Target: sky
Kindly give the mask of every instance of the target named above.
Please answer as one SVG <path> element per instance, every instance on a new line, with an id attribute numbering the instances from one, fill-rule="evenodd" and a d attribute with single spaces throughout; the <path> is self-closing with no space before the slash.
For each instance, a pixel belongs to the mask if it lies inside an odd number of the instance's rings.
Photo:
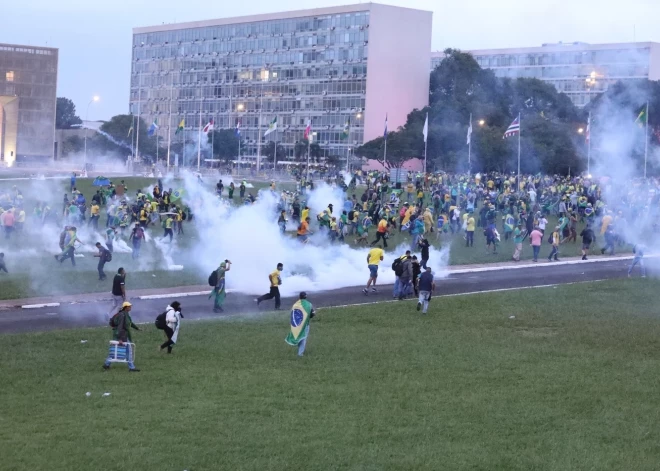
<path id="1" fill-rule="evenodd" d="M 85 0 L 4 0 L 2 7 L 3 24 L 0 30 L 0 43 L 46 46 L 59 48 L 58 95 L 73 99 L 81 119 L 102 120 L 128 112 L 132 28 L 170 23 L 358 3 L 350 0 L 278 0 L 251 0 L 245 2 L 190 0 L 119 0 L 96 2 Z M 474 0 L 463 2 L 428 0 L 386 0 L 381 3 L 433 11 L 433 50 L 442 50 L 448 47 L 466 50 L 505 47 L 539 46 L 544 43 L 579 41 L 593 43 L 644 41 L 660 41 L 660 29 L 656 26 L 660 14 L 660 0 L 535 0 Z M 88 103 L 95 94 L 102 99 L 91 105 L 87 116 Z"/>

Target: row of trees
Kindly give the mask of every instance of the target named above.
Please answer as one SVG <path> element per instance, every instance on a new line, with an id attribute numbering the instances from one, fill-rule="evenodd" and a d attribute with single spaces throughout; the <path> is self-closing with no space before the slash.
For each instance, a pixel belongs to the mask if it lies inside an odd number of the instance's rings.
<path id="1" fill-rule="evenodd" d="M 491 70 L 481 68 L 471 55 L 457 50 L 447 49 L 445 58 L 430 76 L 429 106 L 409 113 L 405 124 L 387 137 L 387 158 L 389 165 L 395 166 L 412 157 L 424 158 L 423 129 L 427 113 L 429 121 L 427 157 L 430 168 L 452 171 L 464 171 L 468 169 L 467 129 L 471 115 L 473 126 L 471 153 L 471 171 L 514 171 L 517 167 L 517 138 L 503 139 L 504 131 L 517 115 L 521 112 L 521 171 L 528 173 L 544 172 L 550 174 L 574 174 L 585 169 L 587 148 L 586 129 L 589 112 L 592 112 L 592 144 L 596 140 L 600 126 L 616 108 L 617 113 L 625 115 L 624 121 L 629 126 L 624 132 L 638 132 L 633 125 L 637 113 L 646 100 L 650 100 L 650 109 L 660 111 L 660 83 L 647 81 L 618 83 L 584 109 L 576 108 L 567 95 L 560 93 L 551 85 L 536 79 L 519 78 L 515 80 L 497 78 Z M 356 149 L 356 155 L 383 161 L 384 139 L 380 137 Z M 651 138 L 651 145 L 658 144 L 659 132 Z M 654 114 L 650 112 L 650 124 L 654 130 Z M 592 154 L 599 152 L 592 145 Z"/>

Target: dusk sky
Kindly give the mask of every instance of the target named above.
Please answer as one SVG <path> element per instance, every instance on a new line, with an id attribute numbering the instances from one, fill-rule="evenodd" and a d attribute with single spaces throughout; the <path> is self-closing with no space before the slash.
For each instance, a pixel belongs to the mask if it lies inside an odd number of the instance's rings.
<path id="1" fill-rule="evenodd" d="M 357 3 L 349 1 L 326 0 L 294 1 L 251 0 L 246 2 L 182 0 L 135 1 L 121 0 L 97 2 L 86 0 L 29 0 L 23 1 L 7 0 L 2 3 L 3 26 L 0 30 L 0 42 L 60 48 L 58 95 L 74 99 L 80 117 L 85 119 L 85 109 L 92 96 L 98 94 L 102 100 L 90 107 L 89 118 L 103 120 L 128 111 L 128 89 L 130 70 L 132 27 L 142 26 L 330 6 Z M 518 0 L 473 0 L 469 2 L 439 2 L 435 0 L 389 0 L 381 3 L 433 11 L 433 50 L 441 50 L 448 47 L 463 49 L 538 46 L 543 43 L 580 41 L 592 43 L 646 41 L 660 41 L 660 30 L 657 26 L 660 10 L 660 0 L 599 1 L 593 0 L 539 0 L 534 2 Z"/>

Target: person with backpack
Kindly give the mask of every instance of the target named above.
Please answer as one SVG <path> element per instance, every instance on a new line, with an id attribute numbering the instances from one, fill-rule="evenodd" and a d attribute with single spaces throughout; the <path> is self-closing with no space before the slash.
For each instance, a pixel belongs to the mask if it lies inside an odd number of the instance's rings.
<path id="1" fill-rule="evenodd" d="M 226 296 L 225 277 L 226 272 L 230 271 L 231 263 L 229 260 L 225 260 L 220 264 L 219 268 L 212 273 L 209 278 L 209 285 L 214 286 L 209 298 L 214 297 L 214 304 L 213 313 L 220 313 L 224 312 L 222 305 L 223 305 Z"/>
<path id="2" fill-rule="evenodd" d="M 184 316 L 183 316 L 180 303 L 175 301 L 166 307 L 166 311 L 161 314 L 156 318 L 155 325 L 158 330 L 163 330 L 168 340 L 161 345 L 160 344 L 159 351 L 163 351 L 166 347 L 168 354 L 172 353 L 172 348 L 177 342 L 181 321 Z"/>
<path id="3" fill-rule="evenodd" d="M 395 259 L 392 265 L 392 269 L 395 274 L 395 281 L 393 291 L 393 299 L 399 298 L 403 288 L 401 284 L 401 277 L 403 273 L 403 264 L 405 260 L 409 259 L 411 255 L 411 251 L 407 251 L 404 255 Z"/>
<path id="4" fill-rule="evenodd" d="M 558 249 L 560 241 L 560 226 L 556 226 L 554 230 L 551 234 L 548 240 L 549 243 L 553 245 L 550 253 L 548 257 L 548 261 L 552 261 L 554 256 L 554 261 L 559 261 L 558 256 Z"/>
<path id="5" fill-rule="evenodd" d="M 106 274 L 104 272 L 104 267 L 105 263 L 112 261 L 112 254 L 107 248 L 103 247 L 101 243 L 97 242 L 95 245 L 99 252 L 93 256 L 98 257 L 99 261 L 97 267 L 98 272 L 99 276 L 99 282 L 107 278 Z"/>
<path id="6" fill-rule="evenodd" d="M 126 350 L 126 357 L 131 358 L 131 348 L 132 338 L 130 330 L 132 328 L 139 331 L 139 327 L 133 323 L 130 313 L 132 308 L 132 304 L 128 302 L 124 302 L 118 312 L 110 318 L 109 324 L 113 331 L 113 340 L 119 342 L 120 347 L 125 344 Z M 106 370 L 110 369 L 112 359 L 112 355 L 109 355 L 103 365 L 103 369 Z M 140 370 L 136 368 L 133 361 L 128 361 L 128 367 L 130 372 L 139 372 Z M 110 348 L 114 350 L 114 346 Z"/>

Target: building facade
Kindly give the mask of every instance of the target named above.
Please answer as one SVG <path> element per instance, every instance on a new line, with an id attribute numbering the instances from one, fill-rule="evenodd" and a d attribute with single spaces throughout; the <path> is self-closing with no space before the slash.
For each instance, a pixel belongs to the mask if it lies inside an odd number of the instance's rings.
<path id="1" fill-rule="evenodd" d="M 216 129 L 235 129 L 240 122 L 241 160 L 262 161 L 263 147 L 271 139 L 284 148 L 288 161 L 294 158 L 294 144 L 301 139 L 309 119 L 314 141 L 320 144 L 325 155 L 347 159 L 354 147 L 383 134 L 386 114 L 390 130 L 404 124 L 410 110 L 428 105 L 429 78 L 428 67 L 430 55 L 432 12 L 367 3 L 355 5 L 139 28 L 134 28 L 130 104 L 131 113 L 140 115 L 147 124 L 157 120 L 161 139 L 195 144 L 200 135 L 199 129 L 213 118 Z M 184 153 L 184 162 L 197 161 L 197 147 L 188 145 Z M 277 131 L 264 138 L 268 125 L 277 117 Z M 186 131 L 175 136 L 174 130 L 183 119 Z"/>
<path id="2" fill-rule="evenodd" d="M 0 161 L 3 166 L 11 166 L 24 163 L 45 163 L 53 158 L 54 154 L 58 50 L 53 48 L 0 44 Z"/>
<path id="3" fill-rule="evenodd" d="M 577 42 L 573 43 L 545 44 L 540 47 L 480 50 L 469 50 L 481 67 L 493 70 L 496 76 L 512 78 L 537 78 L 553 85 L 559 92 L 567 94 L 576 106 L 583 107 L 593 98 L 607 90 L 609 86 L 619 81 L 647 79 L 652 80 L 660 80 L 660 43 L 649 42 L 609 44 L 589 44 Z M 434 52 L 430 63 L 432 68 L 438 65 L 444 56 L 443 52 Z"/>

